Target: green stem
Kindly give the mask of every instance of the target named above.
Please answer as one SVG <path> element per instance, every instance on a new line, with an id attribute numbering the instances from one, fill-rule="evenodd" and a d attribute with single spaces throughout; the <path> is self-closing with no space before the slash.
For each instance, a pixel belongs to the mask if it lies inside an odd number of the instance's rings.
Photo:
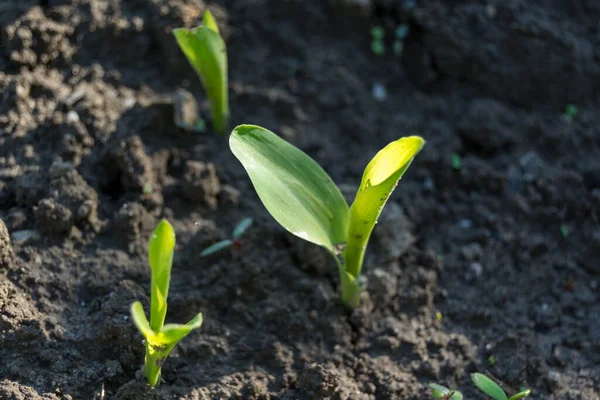
<path id="1" fill-rule="evenodd" d="M 344 269 L 344 266 L 340 260 L 333 252 L 332 254 L 337 264 L 340 277 L 340 294 L 342 302 L 347 308 L 352 309 L 358 307 L 360 295 L 360 288 L 357 280 Z"/>
<path id="2" fill-rule="evenodd" d="M 161 373 L 161 368 L 163 360 L 162 356 L 162 352 L 157 350 L 153 348 L 151 344 L 147 343 L 146 347 L 145 370 L 145 374 L 148 381 L 151 387 L 157 387 L 160 381 Z"/>
<path id="3" fill-rule="evenodd" d="M 229 109 L 227 87 L 224 92 L 220 98 L 214 100 L 216 101 L 211 101 L 212 114 L 214 127 L 216 132 L 222 135 L 226 134 L 228 129 L 230 112 Z"/>

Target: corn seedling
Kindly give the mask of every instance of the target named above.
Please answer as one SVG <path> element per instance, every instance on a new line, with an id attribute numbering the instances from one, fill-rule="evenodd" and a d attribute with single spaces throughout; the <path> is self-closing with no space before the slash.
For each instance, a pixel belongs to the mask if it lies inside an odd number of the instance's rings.
<path id="1" fill-rule="evenodd" d="M 162 220 L 155 229 L 149 242 L 148 256 L 151 269 L 151 289 L 150 312 L 150 323 L 146 317 L 141 302 L 132 303 L 131 311 L 135 325 L 145 338 L 146 349 L 145 362 L 145 375 L 151 387 L 156 387 L 160 383 L 161 368 L 165 360 L 176 344 L 192 330 L 200 327 L 202 323 L 202 314 L 200 313 L 185 325 L 175 324 L 164 324 L 167 310 L 167 302 L 175 242 L 175 233 L 168 221 Z"/>
<path id="2" fill-rule="evenodd" d="M 205 249 L 200 253 L 200 256 L 203 257 L 213 254 L 227 248 L 233 247 L 239 255 L 243 243 L 240 239 L 241 237 L 251 225 L 253 221 L 251 218 L 244 218 L 234 229 L 232 233 L 232 238 L 223 240 L 217 242 Z"/>
<path id="3" fill-rule="evenodd" d="M 371 35 L 372 39 L 371 44 L 371 49 L 374 54 L 380 56 L 385 53 L 385 45 L 383 41 L 385 33 L 383 28 L 379 26 L 374 26 L 371 30 Z"/>
<path id="4" fill-rule="evenodd" d="M 462 393 L 456 390 L 450 389 L 444 386 L 432 383 L 428 387 L 432 390 L 431 395 L 431 399 L 450 400 L 462 400 L 463 398 Z"/>
<path id="5" fill-rule="evenodd" d="M 203 16 L 203 25 L 190 29 L 180 28 L 172 30 L 180 47 L 187 59 L 198 75 L 204 87 L 210 102 L 215 130 L 224 135 L 228 128 L 229 119 L 228 80 L 228 63 L 225 43 L 220 34 L 219 29 L 211 13 L 207 9 Z"/>
<path id="6" fill-rule="evenodd" d="M 576 105 L 572 104 L 568 104 L 565 109 L 564 117 L 568 122 L 572 122 L 575 118 L 578 112 L 578 108 Z"/>
<path id="7" fill-rule="evenodd" d="M 424 140 L 417 136 L 406 137 L 390 143 L 376 154 L 366 167 L 353 204 L 349 208 L 339 189 L 325 171 L 310 157 L 272 132 L 261 127 L 250 125 L 242 125 L 235 128 L 230 137 L 231 150 L 245 168 L 263 204 L 277 222 L 294 235 L 325 248 L 331 253 L 337 264 L 341 282 L 341 300 L 347 307 L 354 308 L 358 305 L 360 293 L 358 278 L 361 271 L 365 253 L 370 235 L 385 204 L 400 179 L 424 144 Z"/>
<path id="8" fill-rule="evenodd" d="M 530 389 L 525 389 L 509 397 L 501 387 L 495 382 L 487 376 L 479 373 L 475 373 L 471 375 L 471 377 L 473 382 L 477 388 L 488 396 L 495 400 L 517 400 L 529 396 L 530 392 Z"/>

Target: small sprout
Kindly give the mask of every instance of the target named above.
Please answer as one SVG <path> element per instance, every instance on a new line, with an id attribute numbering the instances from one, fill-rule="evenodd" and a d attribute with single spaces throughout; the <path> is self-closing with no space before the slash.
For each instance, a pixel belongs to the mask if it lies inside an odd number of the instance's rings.
<path id="1" fill-rule="evenodd" d="M 565 109 L 565 113 L 563 115 L 565 119 L 569 122 L 572 122 L 575 118 L 578 112 L 578 108 L 576 105 L 572 104 L 568 104 Z"/>
<path id="2" fill-rule="evenodd" d="M 401 56 L 404 49 L 404 44 L 403 42 L 399 40 L 395 40 L 393 44 L 393 50 L 394 54 L 396 57 L 400 57 Z"/>
<path id="3" fill-rule="evenodd" d="M 408 36 L 409 30 L 409 26 L 406 24 L 402 24 L 398 25 L 395 31 L 395 35 L 397 39 L 403 40 Z"/>
<path id="4" fill-rule="evenodd" d="M 152 185 L 149 183 L 145 183 L 143 187 L 143 194 L 151 194 L 152 192 Z"/>
<path id="5" fill-rule="evenodd" d="M 371 30 L 372 41 L 371 44 L 371 49 L 375 55 L 382 56 L 385 52 L 385 45 L 383 41 L 385 33 L 383 28 L 379 26 L 374 26 Z"/>
<path id="6" fill-rule="evenodd" d="M 529 396 L 531 390 L 527 389 L 522 390 L 518 393 L 508 397 L 504 390 L 495 382 L 491 379 L 485 375 L 479 373 L 475 373 L 471 375 L 473 382 L 477 388 L 490 397 L 495 400 L 516 400 L 525 397 Z"/>
<path id="7" fill-rule="evenodd" d="M 436 311 L 436 320 L 440 322 L 442 321 L 443 317 L 442 313 L 438 311 L 437 313 Z"/>
<path id="8" fill-rule="evenodd" d="M 431 399 L 452 400 L 462 400 L 463 396 L 461 392 L 448 388 L 444 386 L 433 383 L 429 384 L 429 388 L 432 389 L 431 395 Z"/>
<path id="9" fill-rule="evenodd" d="M 228 94 L 228 62 L 225 42 L 220 34 L 219 29 L 211 13 L 207 9 L 203 17 L 203 25 L 192 29 L 178 28 L 173 31 L 179 46 L 198 75 L 210 101 L 215 131 L 224 135 L 228 128 L 230 112 Z M 198 125 L 198 129 L 203 127 Z"/>
<path id="10" fill-rule="evenodd" d="M 233 246 L 239 253 L 243 244 L 243 242 L 239 240 L 241 237 L 251 225 L 253 221 L 250 217 L 242 219 L 234 229 L 232 235 L 232 239 L 228 239 L 217 242 L 205 249 L 200 253 L 200 257 L 204 257 L 213 254 L 222 250 Z"/>
<path id="11" fill-rule="evenodd" d="M 145 338 L 146 351 L 145 362 L 145 375 L 151 387 L 155 387 L 160 383 L 161 368 L 169 354 L 178 342 L 193 330 L 199 328 L 202 324 L 202 313 L 198 314 L 185 325 L 175 324 L 164 324 L 167 310 L 167 302 L 175 242 L 175 233 L 169 222 L 163 219 L 158 225 L 152 234 L 149 244 L 148 255 L 152 275 L 151 282 L 150 323 L 147 319 L 143 309 L 142 303 L 138 301 L 132 304 L 131 311 L 135 325 Z"/>
<path id="12" fill-rule="evenodd" d="M 337 264 L 340 277 L 342 302 L 349 308 L 357 308 L 361 291 L 359 278 L 369 238 L 386 203 L 401 178 L 425 143 L 423 139 L 417 136 L 405 137 L 390 143 L 377 153 L 366 167 L 353 204 L 349 208 L 339 189 L 323 169 L 306 154 L 267 129 L 251 125 L 240 125 L 234 129 L 230 137 L 231 150 L 245 168 L 261 200 L 274 219 L 294 235 L 325 248 L 329 251 Z"/>
<path id="13" fill-rule="evenodd" d="M 460 170 L 462 165 L 462 160 L 460 155 L 456 153 L 453 153 L 451 156 L 451 162 L 452 168 L 456 170 Z"/>
<path id="14" fill-rule="evenodd" d="M 567 225 L 563 224 L 560 227 L 560 231 L 563 238 L 567 238 L 569 236 L 570 232 L 570 231 Z"/>
<path id="15" fill-rule="evenodd" d="M 496 361 L 494 356 L 492 354 L 488 359 L 488 363 L 492 366 L 494 365 Z"/>

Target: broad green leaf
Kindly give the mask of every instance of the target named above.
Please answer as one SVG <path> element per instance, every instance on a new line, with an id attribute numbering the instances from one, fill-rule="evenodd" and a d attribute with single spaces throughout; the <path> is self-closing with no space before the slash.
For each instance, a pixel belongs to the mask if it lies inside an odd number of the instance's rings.
<path id="1" fill-rule="evenodd" d="M 232 241 L 228 239 L 217 242 L 203 250 L 200 254 L 200 257 L 204 257 L 217 252 L 233 245 Z"/>
<path id="2" fill-rule="evenodd" d="M 167 220 L 163 219 L 158 225 L 153 232 L 149 242 L 148 257 L 152 272 L 150 326 L 156 332 L 160 331 L 163 325 L 167 310 L 167 301 L 173 256 L 176 240 L 174 231 L 171 225 Z"/>
<path id="3" fill-rule="evenodd" d="M 471 375 L 473 383 L 483 392 L 495 400 L 509 400 L 504 392 L 496 383 L 486 376 L 479 373 L 475 373 Z"/>
<path id="4" fill-rule="evenodd" d="M 421 137 L 412 136 L 399 139 L 389 144 L 377 153 L 367 166 L 365 170 L 353 204 L 350 209 L 350 223 L 346 250 L 344 254 L 346 270 L 356 278 L 361 270 L 364 254 L 370 235 L 384 206 L 399 180 L 407 169 L 416 155 L 421 149 L 425 142 Z"/>
<path id="5" fill-rule="evenodd" d="M 155 335 L 154 331 L 152 330 L 144 312 L 142 303 L 138 301 L 132 304 L 131 308 L 131 312 L 135 325 L 145 338 L 151 337 Z"/>
<path id="6" fill-rule="evenodd" d="M 306 154 L 268 130 L 258 126 L 242 125 L 235 128 L 230 137 L 230 146 L 233 153 L 245 168 L 261 201 L 276 221 L 293 234 L 308 241 L 322 246 L 333 252 L 334 246 L 345 241 L 348 224 L 348 207 L 340 191 L 324 170 Z"/>
<path id="7" fill-rule="evenodd" d="M 510 397 L 508 400 L 517 400 L 526 397 L 530 395 L 531 391 L 530 389 L 526 389 Z"/>
<path id="8" fill-rule="evenodd" d="M 233 238 L 235 239 L 239 239 L 251 225 L 253 221 L 252 218 L 247 217 L 242 220 L 235 228 L 233 232 Z"/>
<path id="9" fill-rule="evenodd" d="M 228 85 L 228 63 L 225 43 L 220 34 L 216 23 L 209 11 L 204 14 L 204 25 L 189 29 L 181 28 L 172 30 L 179 45 L 188 60 L 200 78 L 210 101 L 215 129 L 219 134 L 225 134 L 228 126 L 229 114 Z"/>

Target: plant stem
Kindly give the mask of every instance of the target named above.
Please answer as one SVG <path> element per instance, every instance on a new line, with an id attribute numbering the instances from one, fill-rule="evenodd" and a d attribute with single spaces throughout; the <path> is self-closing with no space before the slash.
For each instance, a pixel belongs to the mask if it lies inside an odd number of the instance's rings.
<path id="1" fill-rule="evenodd" d="M 337 264 L 340 277 L 340 294 L 342 302 L 347 308 L 352 309 L 356 308 L 358 306 L 360 294 L 360 288 L 356 279 L 346 271 L 342 262 L 339 257 L 332 253 L 332 257 L 333 256 Z"/>
<path id="2" fill-rule="evenodd" d="M 146 345 L 145 372 L 146 377 L 151 387 L 157 387 L 160 381 L 162 360 L 162 352 L 152 348 L 152 344 L 148 343 Z"/>
<path id="3" fill-rule="evenodd" d="M 221 135 L 226 135 L 229 124 L 229 118 L 230 114 L 228 100 L 228 91 L 227 84 L 225 84 L 225 89 L 222 93 L 220 97 L 215 101 L 211 101 L 212 114 L 214 127 L 216 132 Z"/>

